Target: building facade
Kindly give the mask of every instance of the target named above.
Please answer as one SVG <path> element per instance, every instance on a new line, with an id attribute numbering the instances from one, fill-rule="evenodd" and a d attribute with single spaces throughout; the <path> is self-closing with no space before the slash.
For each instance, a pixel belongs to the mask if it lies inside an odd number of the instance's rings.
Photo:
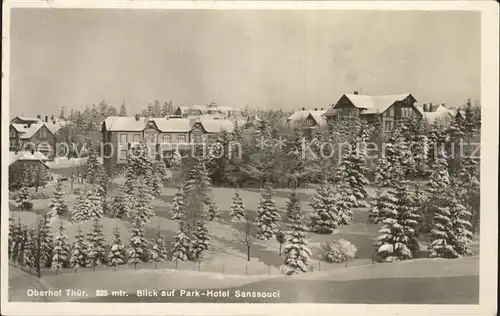
<path id="1" fill-rule="evenodd" d="M 204 144 L 212 142 L 217 134 L 223 131 L 232 132 L 234 128 L 234 124 L 230 121 L 226 120 L 208 120 L 177 118 L 147 118 L 136 115 L 135 117 L 108 117 L 102 124 L 103 157 L 105 163 L 112 163 L 123 164 L 127 162 L 129 150 L 134 144 L 144 141 L 148 146 L 150 159 L 157 159 L 168 157 L 177 150 L 182 154 L 189 153 L 195 144 Z"/>
<path id="2" fill-rule="evenodd" d="M 352 94 L 344 94 L 324 115 L 328 121 L 346 118 L 353 116 L 359 116 L 365 123 L 372 124 L 380 120 L 382 123 L 385 131 L 390 131 L 407 121 L 413 119 L 423 119 L 423 114 L 422 110 L 416 107 L 416 100 L 411 94 L 389 95 L 359 95 L 356 91 Z"/>

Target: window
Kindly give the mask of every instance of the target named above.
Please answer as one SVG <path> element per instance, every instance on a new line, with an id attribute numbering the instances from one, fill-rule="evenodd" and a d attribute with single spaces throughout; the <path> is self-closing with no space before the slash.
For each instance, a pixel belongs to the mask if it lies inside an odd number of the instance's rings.
<path id="1" fill-rule="evenodd" d="M 202 141 L 201 135 L 194 135 L 194 143 L 201 143 Z"/>
<path id="2" fill-rule="evenodd" d="M 408 117 L 408 118 L 412 116 L 412 108 L 402 108 L 401 111 L 401 116 L 404 117 Z"/>
<path id="3" fill-rule="evenodd" d="M 16 140 L 15 139 L 11 139 L 10 142 L 10 147 L 16 147 L 17 143 L 16 145 Z"/>
<path id="4" fill-rule="evenodd" d="M 307 125 L 311 126 L 315 125 L 315 121 L 312 119 L 307 119 L 306 122 Z"/>
<path id="5" fill-rule="evenodd" d="M 12 128 L 10 131 L 9 136 L 12 138 L 16 137 L 16 131 Z"/>
<path id="6" fill-rule="evenodd" d="M 133 142 L 140 142 L 141 138 L 141 135 L 139 134 L 134 134 L 133 137 Z"/>
<path id="7" fill-rule="evenodd" d="M 171 135 L 167 135 L 166 134 L 162 135 L 162 143 L 171 143 Z"/>
<path id="8" fill-rule="evenodd" d="M 147 144 L 148 143 L 155 143 L 155 134 L 153 133 L 147 133 L 145 136 Z"/>
<path id="9" fill-rule="evenodd" d="M 388 111 L 388 116 L 390 116 L 390 117 L 394 116 L 394 107 L 391 106 Z"/>
<path id="10" fill-rule="evenodd" d="M 119 142 L 121 144 L 126 144 L 127 142 L 127 134 L 120 134 L 119 137 L 120 135 Z"/>
<path id="11" fill-rule="evenodd" d="M 121 149 L 118 153 L 119 157 L 118 155 L 118 161 L 126 161 L 127 159 L 127 153 L 128 153 L 127 149 Z"/>
<path id="12" fill-rule="evenodd" d="M 184 135 L 177 135 L 177 141 L 180 143 L 185 143 L 186 141 L 186 136 Z"/>
<path id="13" fill-rule="evenodd" d="M 213 134 L 208 134 L 207 133 L 206 138 L 208 142 L 213 142 L 215 138 Z"/>

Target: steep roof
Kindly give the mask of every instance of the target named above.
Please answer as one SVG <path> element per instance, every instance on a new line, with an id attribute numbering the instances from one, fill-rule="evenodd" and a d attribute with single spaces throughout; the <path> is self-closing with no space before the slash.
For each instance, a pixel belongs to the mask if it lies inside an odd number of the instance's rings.
<path id="1" fill-rule="evenodd" d="M 300 110 L 302 111 L 297 111 L 287 118 L 287 121 L 291 122 L 295 122 L 300 120 L 304 120 L 310 115 L 315 119 L 317 123 L 321 125 L 324 120 L 325 120 L 323 116 L 324 115 L 326 111 L 324 110 Z"/>
<path id="2" fill-rule="evenodd" d="M 146 117 L 139 117 L 139 121 L 134 117 L 108 116 L 104 121 L 107 131 L 143 131 L 149 119 Z"/>
<path id="3" fill-rule="evenodd" d="M 364 114 L 369 114 L 382 113 L 386 111 L 391 105 L 398 101 L 401 101 L 409 97 L 413 98 L 410 93 L 403 93 L 405 94 L 383 95 L 370 95 L 348 94 L 344 94 L 343 97 L 345 96 L 356 108 L 365 109 Z M 337 103 L 326 112 L 326 115 L 333 115 Z"/>
<path id="4" fill-rule="evenodd" d="M 154 121 L 156 125 L 161 132 L 182 133 L 191 131 L 192 125 L 192 124 L 190 119 L 180 118 L 172 118 L 170 119 L 154 119 Z"/>
<path id="5" fill-rule="evenodd" d="M 31 124 L 10 124 L 21 134 L 19 135 L 20 139 L 29 139 L 45 124 L 41 123 L 35 123 Z"/>
<path id="6" fill-rule="evenodd" d="M 432 123 L 437 120 L 447 120 L 454 117 L 456 115 L 456 111 L 451 109 L 448 109 L 441 105 L 440 105 L 432 112 L 424 112 L 424 119 L 425 119 L 430 123 Z"/>
<path id="7" fill-rule="evenodd" d="M 218 133 L 222 131 L 231 132 L 233 132 L 234 128 L 234 123 L 229 120 L 224 120 L 226 119 L 220 120 L 201 120 L 198 122 L 202 125 L 206 132 L 211 133 Z"/>
<path id="8" fill-rule="evenodd" d="M 38 151 L 37 151 L 33 153 L 26 151 L 22 151 L 17 153 L 13 152 L 9 152 L 9 166 L 13 164 L 14 162 L 19 161 L 39 161 L 43 163 L 44 165 L 48 167 L 48 166 L 45 162 L 49 160 L 44 154 Z"/>

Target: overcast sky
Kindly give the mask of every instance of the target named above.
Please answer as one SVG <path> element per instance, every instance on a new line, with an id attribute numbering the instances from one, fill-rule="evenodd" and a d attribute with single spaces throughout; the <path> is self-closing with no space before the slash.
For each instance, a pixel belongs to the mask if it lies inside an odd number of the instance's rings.
<path id="1" fill-rule="evenodd" d="M 103 100 L 119 106 L 124 100 L 130 113 L 139 111 L 146 103 L 156 100 L 173 100 L 174 104 L 205 104 L 213 100 L 220 104 L 243 107 L 247 104 L 252 107 L 294 109 L 301 107 L 320 108 L 336 102 L 342 94 L 356 90 L 366 94 L 412 93 L 419 103 L 442 102 L 452 105 L 461 105 L 469 98 L 480 100 L 480 13 L 462 12 L 326 11 L 268 11 L 114 10 L 12 9 L 11 46 L 10 115 L 58 114 L 61 107 L 80 109 Z"/>

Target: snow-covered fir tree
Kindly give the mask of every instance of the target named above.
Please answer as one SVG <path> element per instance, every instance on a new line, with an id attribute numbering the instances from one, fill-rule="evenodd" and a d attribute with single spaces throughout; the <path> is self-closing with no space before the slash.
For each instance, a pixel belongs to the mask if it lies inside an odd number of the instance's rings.
<path id="1" fill-rule="evenodd" d="M 418 233 L 417 230 L 419 223 L 419 217 L 418 210 L 414 202 L 413 194 L 405 180 L 397 179 L 387 194 L 386 206 L 380 211 L 383 215 L 382 226 L 379 231 L 379 235 L 375 244 L 377 254 L 381 258 L 383 262 L 390 262 L 396 260 L 403 260 L 412 259 L 419 248 L 419 244 L 417 238 Z"/>
<path id="2" fill-rule="evenodd" d="M 67 266 L 69 262 L 69 247 L 67 243 L 67 238 L 63 224 L 61 220 L 58 232 L 55 237 L 54 242 L 53 254 L 52 261 L 52 267 L 58 274 L 62 269 L 62 268 Z"/>
<path id="3" fill-rule="evenodd" d="M 335 206 L 334 196 L 331 184 L 324 179 L 321 184 L 317 187 L 316 191 L 311 198 L 309 204 L 314 211 L 309 219 L 309 227 L 311 231 L 320 234 L 329 234 L 333 233 L 334 229 L 338 227 L 340 223 L 340 218 Z"/>
<path id="4" fill-rule="evenodd" d="M 257 231 L 257 238 L 263 240 L 267 240 L 272 239 L 274 235 L 279 229 L 280 215 L 273 198 L 273 193 L 271 185 L 267 184 L 265 188 L 261 191 L 261 195 L 257 211 L 256 221 Z"/>
<path id="5" fill-rule="evenodd" d="M 154 173 L 158 175 L 161 182 L 162 186 L 168 182 L 169 178 L 169 173 L 164 160 L 162 158 L 157 164 L 155 167 L 154 172 Z"/>
<path id="6" fill-rule="evenodd" d="M 290 236 L 287 238 L 282 255 L 285 257 L 284 263 L 280 268 L 283 273 L 287 275 L 303 273 L 309 271 L 310 262 L 310 258 L 312 254 L 311 250 L 307 242 L 306 235 L 306 229 L 302 224 L 302 213 L 299 205 L 298 204 L 289 218 L 290 222 L 288 225 L 291 229 Z"/>
<path id="7" fill-rule="evenodd" d="M 150 251 L 151 255 L 151 259 L 155 262 L 155 267 L 158 262 L 164 262 L 168 260 L 168 253 L 165 238 L 161 233 L 159 227 L 156 232 L 156 234 L 153 238 L 152 243 L 152 247 Z"/>
<path id="8" fill-rule="evenodd" d="M 461 202 L 471 213 L 471 217 L 472 231 L 474 232 L 479 222 L 480 191 L 479 172 L 478 173 L 477 163 L 471 156 L 465 156 L 462 160 L 461 166 L 456 180 L 461 184 L 457 189 Z"/>
<path id="9" fill-rule="evenodd" d="M 49 206 L 51 210 L 52 214 L 50 215 L 55 216 L 61 216 L 65 215 L 68 211 L 68 207 L 66 202 L 64 198 L 64 194 L 62 190 L 62 182 L 59 177 L 56 181 L 55 192 L 53 193 L 53 197 L 50 205 Z"/>
<path id="10" fill-rule="evenodd" d="M 85 239 L 84 231 L 78 226 L 76 235 L 72 245 L 71 251 L 70 266 L 73 268 L 85 267 L 87 263 L 88 248 Z"/>
<path id="11" fill-rule="evenodd" d="M 290 161 L 289 172 L 289 176 L 293 182 L 295 186 L 300 186 L 300 184 L 307 174 L 306 169 L 305 148 L 306 140 L 301 130 L 297 128 L 294 132 L 294 140 L 288 152 L 288 156 Z"/>
<path id="12" fill-rule="evenodd" d="M 448 166 L 447 161 L 441 154 L 435 159 L 435 163 L 432 167 L 432 172 L 430 176 L 426 191 L 430 194 L 432 198 L 436 192 L 450 185 L 450 177 L 448 171 Z"/>
<path id="13" fill-rule="evenodd" d="M 161 195 L 163 186 L 163 182 L 160 174 L 156 173 L 153 173 L 152 179 L 151 182 L 150 195 L 151 193 L 152 197 L 156 197 Z"/>
<path id="14" fill-rule="evenodd" d="M 88 206 L 89 210 L 88 215 L 88 219 L 92 219 L 101 218 L 104 216 L 103 204 L 103 200 L 101 196 L 97 187 L 94 187 L 91 191 L 87 193 L 86 202 Z"/>
<path id="15" fill-rule="evenodd" d="M 9 214 L 8 223 L 8 255 L 9 261 L 12 256 L 12 249 L 15 237 L 16 231 L 15 223 L 16 225 L 16 223 L 14 218 L 10 215 Z"/>
<path id="16" fill-rule="evenodd" d="M 185 200 L 184 196 L 184 192 L 182 186 L 179 186 L 177 191 L 174 196 L 172 202 L 172 220 L 180 220 L 184 218 Z"/>
<path id="17" fill-rule="evenodd" d="M 86 221 L 91 218 L 90 217 L 90 213 L 91 209 L 89 201 L 83 196 L 79 195 L 76 199 L 73 209 L 72 214 L 72 220 L 74 223 L 78 223 Z"/>
<path id="18" fill-rule="evenodd" d="M 150 193 L 151 191 L 147 185 L 146 180 L 139 178 L 135 186 L 136 188 L 136 194 L 134 208 L 136 212 L 136 216 L 137 216 L 144 222 L 142 223 L 147 223 L 155 214 L 154 209 L 151 203 L 153 198 Z"/>
<path id="19" fill-rule="evenodd" d="M 23 254 L 23 260 L 24 265 L 30 269 L 35 267 L 35 263 L 37 250 L 37 240 L 36 231 L 33 229 L 29 229 L 28 227 L 28 232 Z"/>
<path id="20" fill-rule="evenodd" d="M 190 168 L 187 174 L 183 188 L 185 196 L 186 197 L 190 195 L 192 190 L 196 187 L 196 191 L 197 189 L 201 195 L 200 197 L 203 204 L 208 204 L 211 200 L 210 196 L 211 188 L 211 182 L 203 159 L 198 159 L 194 166 Z"/>
<path id="21" fill-rule="evenodd" d="M 108 254 L 108 264 L 116 268 L 116 266 L 123 265 L 125 262 L 125 251 L 124 247 L 120 233 L 119 227 L 115 227 L 114 231 L 113 232 L 113 239 Z"/>
<path id="22" fill-rule="evenodd" d="M 207 217 L 209 221 L 211 221 L 219 219 L 219 210 L 217 205 L 213 199 L 212 199 L 210 203 L 206 206 L 207 208 Z"/>
<path id="23" fill-rule="evenodd" d="M 93 223 L 92 230 L 87 234 L 88 245 L 87 266 L 95 268 L 105 263 L 106 256 L 105 249 L 105 238 L 103 234 L 102 225 L 99 218 L 94 218 Z"/>
<path id="24" fill-rule="evenodd" d="M 128 258 L 128 264 L 136 267 L 137 264 L 143 262 L 147 262 L 149 258 L 149 254 L 148 243 L 145 237 L 144 223 L 142 219 L 137 215 L 134 219 L 133 224 L 130 235 L 129 246 L 127 250 Z"/>
<path id="25" fill-rule="evenodd" d="M 382 156 L 377 159 L 377 163 L 374 175 L 375 177 L 375 184 L 380 187 L 387 187 L 391 185 L 392 181 L 390 173 L 390 167 L 389 163 L 386 158 Z"/>
<path id="26" fill-rule="evenodd" d="M 184 261 L 188 260 L 191 252 L 191 240 L 187 234 L 185 226 L 185 222 L 180 222 L 180 228 L 175 237 L 172 246 L 172 261 Z"/>
<path id="27" fill-rule="evenodd" d="M 350 150 L 344 153 L 342 160 L 339 166 L 337 178 L 340 186 L 344 186 L 345 189 L 349 191 L 348 194 L 355 198 L 354 207 L 362 207 L 366 206 L 366 200 L 368 196 L 365 187 L 368 183 L 368 181 L 364 175 L 367 171 L 365 158 L 360 151 L 360 142 L 356 143 L 353 143 Z"/>
<path id="28" fill-rule="evenodd" d="M 86 169 L 85 177 L 90 184 L 94 184 L 95 183 L 100 165 L 98 159 L 96 150 L 94 148 L 90 147 L 87 152 L 88 156 L 86 161 L 86 165 L 85 169 Z"/>
<path id="29" fill-rule="evenodd" d="M 383 191 L 379 188 L 376 190 L 376 194 L 374 199 L 372 199 L 371 206 L 369 211 L 368 220 L 372 223 L 376 224 L 380 222 L 383 218 L 383 214 L 381 212 L 384 208 L 384 199 L 385 197 Z"/>
<path id="30" fill-rule="evenodd" d="M 353 208 L 357 205 L 356 203 L 357 201 L 359 206 L 359 199 L 356 198 L 351 189 L 346 182 L 340 182 L 335 193 L 334 197 L 335 203 L 334 201 L 335 212 L 338 216 L 340 225 L 348 225 L 352 222 L 353 216 Z"/>
<path id="31" fill-rule="evenodd" d="M 39 229 L 38 233 L 40 234 L 39 240 L 40 244 L 40 267 L 50 268 L 52 264 L 53 251 L 54 245 L 54 240 L 53 240 L 50 217 L 50 213 L 47 212 L 43 214 L 39 223 Z"/>
<path id="32" fill-rule="evenodd" d="M 22 227 L 21 222 L 19 217 L 16 221 L 12 224 L 10 232 L 11 242 L 10 249 L 10 253 L 9 257 L 12 262 L 15 262 L 17 258 L 19 246 L 22 240 Z"/>
<path id="33" fill-rule="evenodd" d="M 302 219 L 300 200 L 298 198 L 296 190 L 292 190 L 286 204 L 286 218 L 288 223 L 301 223 Z"/>
<path id="34" fill-rule="evenodd" d="M 232 203 L 230 208 L 229 215 L 230 219 L 235 222 L 239 221 L 243 221 L 245 218 L 245 206 L 240 194 L 238 190 L 236 190 L 232 200 Z"/>
<path id="35" fill-rule="evenodd" d="M 118 188 L 117 193 L 113 196 L 110 208 L 111 209 L 110 216 L 111 217 L 125 219 L 123 218 L 128 218 L 131 214 L 133 210 L 133 199 L 130 195 L 125 192 L 125 186 Z"/>
<path id="36" fill-rule="evenodd" d="M 410 153 L 406 144 L 400 128 L 394 129 L 389 137 L 387 142 L 383 148 L 382 156 L 387 160 L 386 170 L 380 170 L 380 173 L 384 174 L 384 179 L 389 182 L 391 182 L 391 179 L 399 179 L 403 178 L 406 173 L 408 167 L 409 161 Z M 388 183 L 389 187 L 392 183 Z"/>
<path id="37" fill-rule="evenodd" d="M 182 157 L 178 149 L 175 149 L 173 153 L 171 158 L 169 159 L 169 163 L 172 168 L 178 168 L 182 163 Z"/>
<path id="38" fill-rule="evenodd" d="M 430 233 L 430 238 L 429 247 L 430 257 L 457 258 L 466 255 L 472 255 L 471 247 L 472 235 L 472 227 L 469 220 L 471 214 L 460 202 L 455 191 L 450 187 L 446 187 L 439 191 L 439 198 L 435 200 L 434 220 L 434 226 Z"/>
<path id="39" fill-rule="evenodd" d="M 16 206 L 22 211 L 31 211 L 33 208 L 33 204 L 32 200 L 31 195 L 28 190 L 28 188 L 26 182 L 26 175 L 23 176 L 23 180 L 21 183 L 21 188 L 16 201 L 17 202 Z"/>
<path id="40" fill-rule="evenodd" d="M 21 265 L 24 265 L 24 254 L 25 248 L 28 238 L 28 228 L 26 224 L 22 224 L 20 228 L 20 232 L 19 239 L 17 245 L 17 255 L 15 259 L 16 262 Z"/>
<path id="41" fill-rule="evenodd" d="M 195 261 L 202 261 L 204 257 L 204 253 L 209 249 L 210 243 L 210 239 L 206 225 L 204 220 L 200 219 L 197 222 L 193 230 L 192 236 L 191 253 L 191 259 Z"/>
<path id="42" fill-rule="evenodd" d="M 441 152 L 444 148 L 443 149 L 444 140 L 444 136 L 441 128 L 438 124 L 438 122 L 436 119 L 429 127 L 426 132 L 426 136 L 428 143 L 429 148 L 428 150 L 427 163 L 430 167 L 434 164 L 439 152 Z"/>

